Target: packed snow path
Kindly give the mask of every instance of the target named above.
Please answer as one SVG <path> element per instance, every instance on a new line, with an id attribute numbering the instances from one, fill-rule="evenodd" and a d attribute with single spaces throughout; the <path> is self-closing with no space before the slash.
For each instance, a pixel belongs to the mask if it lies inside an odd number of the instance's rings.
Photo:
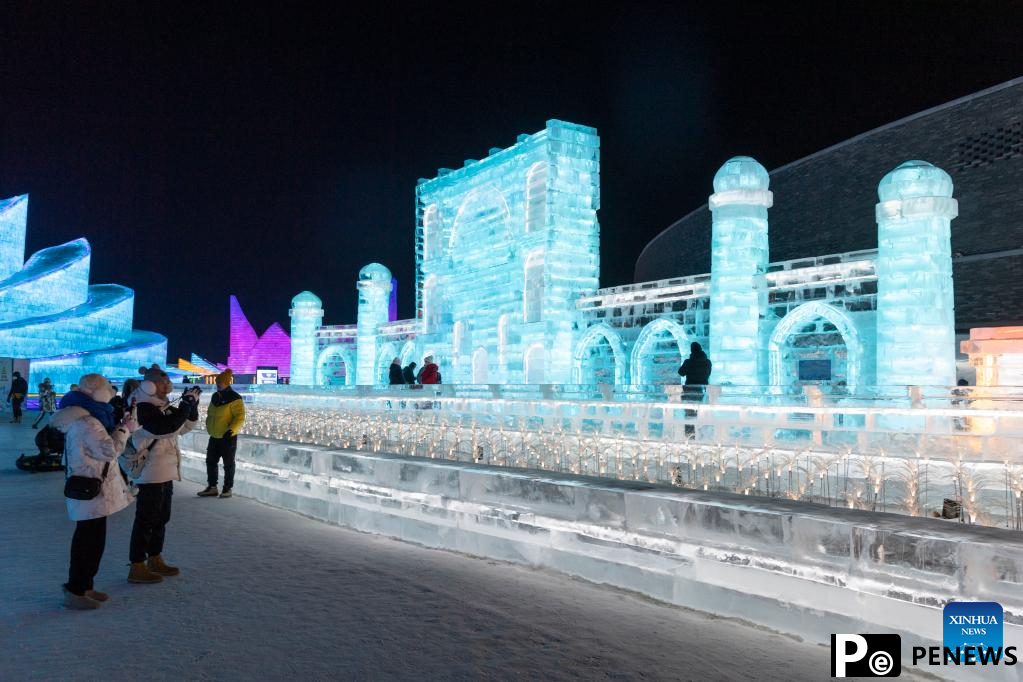
<path id="1" fill-rule="evenodd" d="M 132 507 L 109 519 L 107 548 L 95 586 L 110 593 L 112 600 L 95 613 L 63 610 L 59 585 L 66 580 L 67 556 L 73 525 L 65 515 L 62 473 L 28 474 L 15 470 L 14 461 L 20 451 L 34 452 L 29 412 L 23 425 L 9 425 L 9 411 L 0 426 L 0 619 L 0 680 L 100 679 L 439 680 L 514 679 L 591 680 L 819 680 L 829 677 L 829 650 L 734 622 L 664 605 L 555 574 L 430 549 L 341 529 L 244 499 L 196 498 L 196 484 L 177 484 L 165 555 L 183 574 L 156 585 L 129 585 L 125 580 Z"/>

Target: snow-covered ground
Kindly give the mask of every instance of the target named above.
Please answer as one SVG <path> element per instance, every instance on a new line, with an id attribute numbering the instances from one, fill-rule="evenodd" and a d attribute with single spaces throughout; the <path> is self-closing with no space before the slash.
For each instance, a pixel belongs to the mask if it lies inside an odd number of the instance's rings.
<path id="1" fill-rule="evenodd" d="M 197 485 L 178 483 L 165 555 L 183 574 L 157 585 L 129 585 L 125 580 L 133 506 L 109 519 L 107 549 L 96 585 L 113 597 L 99 612 L 72 612 L 61 609 L 60 585 L 66 578 L 67 556 L 73 525 L 65 516 L 61 473 L 27 475 L 14 469 L 18 452 L 34 452 L 31 427 L 8 424 L 8 412 L 0 431 L 0 680 L 102 679 L 437 680 L 515 679 L 600 680 L 822 680 L 830 676 L 829 650 L 736 622 L 664 605 L 555 574 L 439 551 L 345 530 L 237 497 L 229 500 L 196 498 Z"/>

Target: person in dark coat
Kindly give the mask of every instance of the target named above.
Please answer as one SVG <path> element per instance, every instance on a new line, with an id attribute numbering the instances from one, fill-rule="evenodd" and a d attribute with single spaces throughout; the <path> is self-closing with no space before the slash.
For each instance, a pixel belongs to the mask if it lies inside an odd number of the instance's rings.
<path id="1" fill-rule="evenodd" d="M 26 380 L 21 376 L 20 372 L 15 371 L 13 374 L 13 380 L 6 401 L 12 405 L 13 418 L 11 423 L 21 423 L 22 419 L 22 413 L 21 406 L 27 396 L 28 390 L 28 385 Z"/>
<path id="2" fill-rule="evenodd" d="M 678 370 L 678 374 L 685 378 L 684 386 L 704 386 L 708 384 L 712 369 L 712 363 L 698 342 L 693 342 L 691 345 L 691 351 L 690 356 L 686 359 Z"/>
<path id="3" fill-rule="evenodd" d="M 702 402 L 705 387 L 708 383 L 712 370 L 712 363 L 698 342 L 692 342 L 690 356 L 686 359 L 678 370 L 678 374 L 685 378 L 682 396 L 682 402 Z M 687 437 L 695 437 L 695 424 L 687 423 L 684 428 Z M 697 411 L 687 409 L 685 412 L 687 420 L 694 420 L 698 415 Z"/>
<path id="4" fill-rule="evenodd" d="M 402 367 L 401 367 L 399 357 L 394 357 L 389 368 L 389 385 L 401 385 L 406 383 L 404 379 Z"/>
<path id="5" fill-rule="evenodd" d="M 402 370 L 403 382 L 408 385 L 412 385 L 416 384 L 416 374 L 415 370 L 417 366 L 417 362 L 409 362 L 411 363 Z"/>

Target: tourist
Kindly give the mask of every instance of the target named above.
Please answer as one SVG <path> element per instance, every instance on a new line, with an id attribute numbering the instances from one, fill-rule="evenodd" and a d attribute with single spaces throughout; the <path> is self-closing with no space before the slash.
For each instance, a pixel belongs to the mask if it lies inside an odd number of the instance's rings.
<path id="1" fill-rule="evenodd" d="M 21 423 L 22 417 L 22 413 L 21 406 L 28 392 L 28 385 L 26 380 L 21 376 L 20 372 L 15 371 L 13 374 L 13 380 L 7 397 L 7 401 L 12 407 L 13 416 L 12 423 Z"/>
<path id="2" fill-rule="evenodd" d="M 440 383 L 440 379 L 439 366 L 435 364 L 433 356 L 429 355 L 424 358 L 424 365 L 418 376 L 418 383 L 425 385 L 436 384 Z"/>
<path id="3" fill-rule="evenodd" d="M 131 534 L 129 554 L 131 565 L 127 581 L 134 583 L 153 583 L 162 581 L 164 576 L 174 576 L 180 573 L 178 568 L 167 564 L 162 557 L 167 524 L 170 520 L 174 480 L 181 480 L 180 467 L 181 457 L 178 436 L 194 429 L 198 419 L 198 398 L 200 390 L 197 386 L 185 392 L 177 406 L 172 406 L 167 397 L 174 387 L 165 371 L 155 364 L 148 368 L 140 368 L 143 380 L 133 395 L 140 431 L 133 436 L 138 451 L 147 450 L 144 466 L 135 483 L 138 488 L 136 514 Z"/>
<path id="4" fill-rule="evenodd" d="M 678 374 L 685 378 L 682 394 L 682 402 L 701 402 L 712 371 L 712 363 L 698 342 L 692 342 L 690 348 L 690 356 L 686 359 L 678 370 Z M 695 426 L 689 422 L 684 425 L 684 432 L 687 437 L 695 437 Z M 687 423 L 697 417 L 697 410 L 684 410 Z"/>
<path id="5" fill-rule="evenodd" d="M 129 379 L 124 382 L 121 392 L 111 400 L 111 404 L 114 408 L 115 418 L 119 420 L 126 413 L 130 410 L 132 393 L 138 388 L 140 382 L 135 379 Z"/>
<path id="6" fill-rule="evenodd" d="M 394 357 L 389 368 L 389 385 L 400 385 L 405 383 L 402 369 L 399 357 Z"/>
<path id="7" fill-rule="evenodd" d="M 56 395 L 50 378 L 45 378 L 43 383 L 39 384 L 39 416 L 36 421 L 32 424 L 32 429 L 37 429 L 40 423 L 46 419 L 52 417 L 56 409 Z"/>
<path id="8" fill-rule="evenodd" d="M 417 363 L 413 361 L 402 370 L 403 382 L 408 385 L 414 385 L 417 383 L 415 370 L 417 366 Z"/>
<path id="9" fill-rule="evenodd" d="M 237 436 L 245 420 L 245 409 L 241 396 L 231 388 L 233 381 L 233 373 L 231 369 L 226 369 L 215 378 L 217 391 L 213 395 L 207 412 L 206 427 L 209 435 L 206 458 L 207 480 L 208 486 L 197 494 L 201 497 L 212 497 L 218 495 L 218 471 L 219 461 L 223 458 L 224 472 L 224 486 L 219 498 L 228 498 L 232 496 L 235 468 L 235 457 L 237 446 Z"/>
<path id="10" fill-rule="evenodd" d="M 109 598 L 108 594 L 94 590 L 94 582 L 105 547 L 106 517 L 127 507 L 133 500 L 126 488 L 115 460 L 121 452 L 130 433 L 137 427 L 130 415 L 120 422 L 115 421 L 109 402 L 116 392 L 101 374 L 86 374 L 79 379 L 81 390 L 67 393 L 60 402 L 60 409 L 53 418 L 51 426 L 65 434 L 66 475 L 100 480 L 98 495 L 89 499 L 65 498 L 69 517 L 76 525 L 71 544 L 68 582 L 63 587 L 66 607 L 79 610 L 96 609 Z"/>

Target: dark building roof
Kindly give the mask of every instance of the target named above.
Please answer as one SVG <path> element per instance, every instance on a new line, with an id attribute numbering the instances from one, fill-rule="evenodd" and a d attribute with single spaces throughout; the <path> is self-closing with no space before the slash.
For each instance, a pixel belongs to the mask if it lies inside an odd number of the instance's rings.
<path id="1" fill-rule="evenodd" d="M 891 123 L 774 170 L 769 175 L 775 203 L 770 212 L 770 260 L 779 261 L 824 254 L 877 248 L 877 236 L 874 212 L 878 182 L 888 172 L 907 159 L 924 159 L 949 172 L 955 185 L 954 196 L 959 202 L 959 217 L 952 222 L 957 329 L 1023 323 L 1023 77 Z M 636 282 L 710 272 L 711 215 L 706 204 L 677 221 L 648 244 L 636 262 Z"/>

